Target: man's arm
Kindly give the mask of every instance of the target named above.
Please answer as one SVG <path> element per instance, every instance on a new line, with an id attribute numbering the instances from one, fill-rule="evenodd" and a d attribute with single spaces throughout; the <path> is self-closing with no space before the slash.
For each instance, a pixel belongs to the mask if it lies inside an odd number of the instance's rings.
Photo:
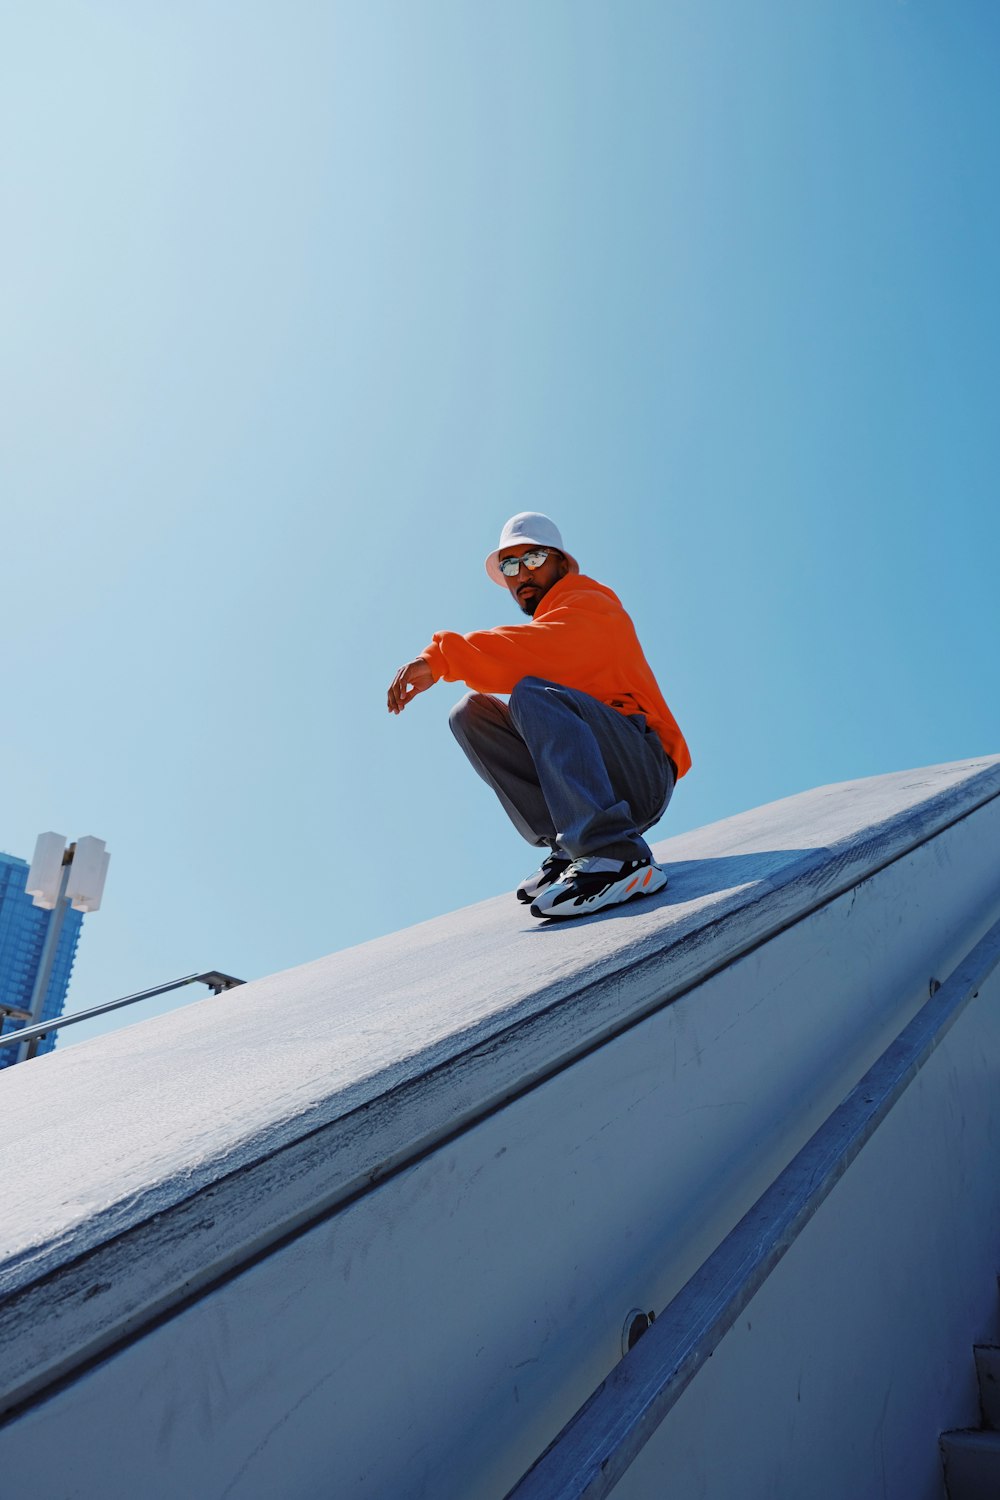
<path id="1" fill-rule="evenodd" d="M 620 607 L 613 608 L 589 601 L 583 606 L 575 599 L 548 611 L 545 616 L 526 625 L 509 625 L 463 635 L 452 632 L 438 632 L 422 655 L 430 663 L 435 680 L 464 681 L 472 690 L 487 693 L 509 693 L 520 679 L 529 674 L 559 682 L 572 682 L 584 665 L 590 674 L 613 660 L 619 647 L 621 622 L 627 619 Z"/>
<path id="2" fill-rule="evenodd" d="M 433 685 L 436 679 L 428 662 L 421 656 L 403 665 L 396 674 L 388 691 L 388 712 L 399 715 L 413 698 Z"/>
<path id="3" fill-rule="evenodd" d="M 583 665 L 591 673 L 614 658 L 619 648 L 622 621 L 630 624 L 617 600 L 613 605 L 600 598 L 583 600 L 573 595 L 529 624 L 501 626 L 464 635 L 439 631 L 424 652 L 399 670 L 389 691 L 388 711 L 398 714 L 412 698 L 439 680 L 463 681 L 476 692 L 509 693 L 523 676 L 530 675 L 571 682 Z"/>

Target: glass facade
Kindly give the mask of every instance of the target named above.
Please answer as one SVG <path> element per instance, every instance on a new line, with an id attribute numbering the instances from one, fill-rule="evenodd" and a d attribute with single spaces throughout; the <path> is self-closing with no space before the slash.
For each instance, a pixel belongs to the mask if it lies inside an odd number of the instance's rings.
<path id="1" fill-rule="evenodd" d="M 0 852 L 0 1001 L 25 1011 L 29 1010 L 32 991 L 48 927 L 54 913 L 34 906 L 25 889 L 29 866 L 26 861 Z M 84 914 L 70 908 L 66 913 L 40 1020 L 52 1020 L 62 1014 Z M 0 1069 L 16 1061 L 16 1047 L 4 1047 L 0 1040 Z M 51 1034 L 38 1046 L 38 1055 L 53 1051 L 58 1034 Z M 3 1022 L 3 1032 L 10 1032 L 28 1023 L 11 1018 Z"/>

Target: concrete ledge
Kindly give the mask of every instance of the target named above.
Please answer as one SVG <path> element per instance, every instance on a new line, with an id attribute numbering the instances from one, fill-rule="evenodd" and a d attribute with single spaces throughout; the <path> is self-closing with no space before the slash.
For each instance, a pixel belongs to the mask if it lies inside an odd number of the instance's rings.
<path id="1" fill-rule="evenodd" d="M 665 895 L 589 922 L 543 927 L 506 896 L 244 987 L 235 992 L 9 1070 L 3 1081 L 8 1108 L 46 1122 L 19 1154 L 17 1181 L 6 1179 L 3 1202 L 4 1258 L 0 1268 L 0 1336 L 5 1342 L 4 1403 L 7 1409 L 355 1196 L 678 996 L 1000 794 L 1000 756 L 819 789 L 657 845 L 658 857 L 672 868 Z"/>
<path id="2" fill-rule="evenodd" d="M 940 1442 L 948 1500 L 994 1500 L 1000 1490 L 1000 1433 L 976 1431 L 955 1431 L 942 1434 Z"/>
<path id="3" fill-rule="evenodd" d="M 994 1431 L 1000 1430 L 1000 1346 L 981 1344 L 974 1349 L 974 1354 L 980 1393 L 981 1407 L 984 1427 Z"/>
<path id="4" fill-rule="evenodd" d="M 935 993 L 667 1307 L 660 1312 L 638 1347 L 621 1360 L 506 1500 L 600 1500 L 612 1492 L 755 1297 L 789 1251 L 971 1003 L 978 1000 L 1000 964 L 1000 924 L 998 920 Z M 979 1345 L 975 1354 L 980 1382 L 989 1364 L 979 1356 L 997 1352 Z M 854 1270 L 859 1282 L 868 1263 L 859 1255 Z M 903 1176 L 898 1161 L 886 1176 Z M 783 1364 L 791 1363 L 800 1350 L 790 1349 Z M 759 1383 L 766 1383 L 768 1370 L 759 1369 Z M 899 1264 L 896 1280 L 910 1271 Z M 838 1194 L 838 1205 L 842 1213 L 845 1193 Z M 858 1382 L 852 1367 L 845 1378 Z M 758 1472 L 755 1483 L 767 1482 Z"/>

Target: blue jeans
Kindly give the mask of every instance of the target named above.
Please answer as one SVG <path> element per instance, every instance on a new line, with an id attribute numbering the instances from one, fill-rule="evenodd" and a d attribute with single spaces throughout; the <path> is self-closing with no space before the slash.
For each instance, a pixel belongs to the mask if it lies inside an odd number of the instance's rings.
<path id="1" fill-rule="evenodd" d="M 557 848 L 574 858 L 597 854 L 622 859 L 651 857 L 642 833 L 660 819 L 671 797 L 676 773 L 658 738 L 642 716 L 627 717 L 585 693 L 530 676 L 516 684 L 508 704 L 490 695 L 469 693 L 455 706 L 449 718 L 452 731 L 477 773 L 491 786 L 517 829 L 531 844 Z"/>

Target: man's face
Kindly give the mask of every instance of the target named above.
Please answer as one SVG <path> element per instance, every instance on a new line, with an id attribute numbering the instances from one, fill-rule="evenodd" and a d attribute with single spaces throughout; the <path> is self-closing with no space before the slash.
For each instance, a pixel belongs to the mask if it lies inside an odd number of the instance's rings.
<path id="1" fill-rule="evenodd" d="M 513 577 L 505 577 L 504 581 L 523 612 L 530 616 L 534 614 L 540 601 L 552 586 L 568 572 L 569 566 L 563 554 L 553 549 L 548 549 L 548 556 L 541 566 L 533 571 L 521 566 Z M 521 558 L 524 554 L 539 550 L 535 544 L 525 544 L 503 549 L 498 556 L 501 562 L 506 558 Z"/>

